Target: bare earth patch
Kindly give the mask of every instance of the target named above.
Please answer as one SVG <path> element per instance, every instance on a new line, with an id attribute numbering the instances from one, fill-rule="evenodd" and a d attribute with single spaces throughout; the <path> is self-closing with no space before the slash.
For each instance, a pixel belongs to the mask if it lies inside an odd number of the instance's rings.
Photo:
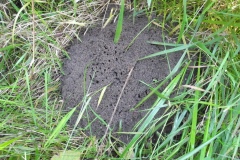
<path id="1" fill-rule="evenodd" d="M 168 55 L 169 65 L 166 56 L 160 56 L 136 62 L 138 59 L 150 54 L 166 49 L 162 46 L 151 45 L 146 41 L 162 41 L 162 36 L 161 29 L 154 26 L 145 29 L 135 40 L 128 50 L 125 49 L 133 39 L 148 23 L 148 19 L 142 16 L 136 18 L 135 24 L 133 24 L 132 19 L 125 16 L 121 38 L 118 44 L 114 44 L 113 42 L 116 24 L 110 24 L 102 30 L 100 26 L 88 30 L 85 36 L 81 33 L 80 35 L 82 42 L 75 40 L 68 50 L 71 59 L 64 59 L 64 67 L 63 67 L 65 74 L 62 78 L 62 94 L 65 104 L 66 109 L 71 109 L 80 103 L 84 95 L 84 70 L 87 69 L 86 80 L 86 87 L 88 89 L 91 79 L 93 79 L 90 88 L 90 92 L 94 92 L 109 84 L 101 103 L 97 109 L 97 103 L 100 92 L 93 97 L 84 115 L 79 124 L 79 127 L 84 128 L 91 123 L 90 127 L 88 126 L 85 133 L 94 135 L 100 138 L 105 134 L 106 126 L 94 115 L 97 114 L 108 124 L 118 98 L 130 70 L 134 66 L 135 66 L 122 96 L 111 125 L 113 135 L 120 138 L 123 142 L 128 142 L 132 136 L 129 134 L 113 134 L 120 130 L 123 132 L 129 132 L 133 131 L 133 128 L 139 120 L 143 118 L 146 113 L 144 110 L 150 109 L 156 98 L 154 96 L 138 108 L 134 110 L 131 110 L 139 101 L 149 93 L 149 88 L 144 84 L 141 81 L 154 86 L 154 82 L 163 80 L 169 73 L 169 67 L 172 68 L 178 61 L 181 56 L 181 53 L 175 53 Z M 79 113 L 77 113 L 72 118 L 70 124 L 74 125 Z M 157 116 L 161 116 L 160 112 Z"/>

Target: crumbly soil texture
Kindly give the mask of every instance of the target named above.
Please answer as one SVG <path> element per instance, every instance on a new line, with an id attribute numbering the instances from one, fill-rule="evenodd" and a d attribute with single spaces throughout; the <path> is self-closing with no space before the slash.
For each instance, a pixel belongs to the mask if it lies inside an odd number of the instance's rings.
<path id="1" fill-rule="evenodd" d="M 163 37 L 161 29 L 156 26 L 147 27 L 142 33 L 141 31 L 148 24 L 149 20 L 144 16 L 136 17 L 134 25 L 131 17 L 129 15 L 124 17 L 123 29 L 120 40 L 117 44 L 113 43 L 116 27 L 116 23 L 108 24 L 103 30 L 100 25 L 83 32 L 79 35 L 81 42 L 75 38 L 68 50 L 70 58 L 64 59 L 64 64 L 63 69 L 65 74 L 62 78 L 62 84 L 61 88 L 65 109 L 69 110 L 76 106 L 79 108 L 70 121 L 70 125 L 74 125 L 81 111 L 82 103 L 86 94 L 94 94 L 78 125 L 88 135 L 94 135 L 99 138 L 103 136 L 112 115 L 118 99 L 131 68 L 134 67 L 123 93 L 110 126 L 112 135 L 118 138 L 124 142 L 130 142 L 132 135 L 125 133 L 130 132 L 137 131 L 134 126 L 143 118 L 156 100 L 156 96 L 153 96 L 138 108 L 132 109 L 151 91 L 146 84 L 154 86 L 154 82 L 163 80 L 170 72 L 170 71 L 176 64 L 181 57 L 181 53 L 173 53 L 168 55 L 158 56 L 153 58 L 137 61 L 138 59 L 146 56 L 167 49 L 162 46 L 152 45 L 147 41 L 162 41 Z M 98 101 L 101 93 L 101 89 L 105 86 L 108 86 L 102 98 L 100 105 L 98 107 Z M 126 50 L 129 45 L 133 40 L 132 45 Z M 161 116 L 160 111 L 157 116 Z M 124 133 L 120 134 L 119 131 Z"/>

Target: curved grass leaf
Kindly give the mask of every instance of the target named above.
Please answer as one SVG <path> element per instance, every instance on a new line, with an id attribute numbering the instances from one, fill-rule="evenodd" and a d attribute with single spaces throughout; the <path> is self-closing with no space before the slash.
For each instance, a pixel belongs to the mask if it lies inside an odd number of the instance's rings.
<path id="1" fill-rule="evenodd" d="M 66 115 L 65 115 L 58 125 L 54 130 L 50 137 L 48 139 L 44 146 L 44 148 L 45 148 L 51 144 L 54 139 L 58 136 L 62 129 L 65 125 L 76 109 L 76 107 L 74 108 Z"/>
<path id="2" fill-rule="evenodd" d="M 19 137 L 12 139 L 5 142 L 1 144 L 0 145 L 0 152 L 2 150 L 17 140 Z"/>
<path id="3" fill-rule="evenodd" d="M 202 144 L 198 147 L 196 148 L 192 151 L 186 154 L 179 158 L 177 159 L 179 160 L 183 160 L 187 159 L 191 157 L 202 149 L 213 141 L 222 134 L 225 130 L 221 132 L 215 136 L 210 139 L 206 142 Z"/>

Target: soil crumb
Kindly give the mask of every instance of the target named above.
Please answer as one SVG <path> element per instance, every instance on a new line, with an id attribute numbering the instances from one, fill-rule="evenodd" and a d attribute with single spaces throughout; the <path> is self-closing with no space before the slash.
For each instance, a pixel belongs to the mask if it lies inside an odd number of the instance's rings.
<path id="1" fill-rule="evenodd" d="M 138 59 L 150 54 L 158 52 L 167 49 L 162 46 L 152 45 L 146 41 L 158 41 L 162 42 L 163 36 L 160 28 L 156 26 L 147 27 L 143 32 L 139 33 L 149 22 L 145 16 L 136 17 L 134 25 L 132 19 L 125 15 L 122 33 L 119 43 L 114 44 L 113 40 L 115 35 L 116 23 L 109 24 L 103 29 L 99 26 L 89 29 L 84 36 L 82 31 L 80 35 L 82 42 L 75 40 L 68 50 L 70 59 L 64 59 L 64 64 L 63 69 L 65 74 L 62 78 L 62 84 L 61 88 L 65 109 L 70 109 L 77 106 L 82 100 L 89 87 L 89 93 L 95 92 L 105 86 L 109 85 L 107 88 L 100 105 L 97 108 L 97 104 L 101 91 L 94 95 L 91 100 L 89 105 L 84 113 L 79 125 L 87 135 L 94 135 L 100 138 L 104 135 L 106 128 L 106 124 L 109 122 L 118 98 L 131 68 L 136 64 L 124 91 L 110 127 L 112 128 L 112 135 L 119 138 L 124 142 L 130 142 L 132 135 L 126 133 L 133 131 L 134 127 L 146 114 L 147 110 L 151 108 L 156 98 L 153 96 L 149 99 L 137 109 L 132 110 L 140 100 L 146 96 L 150 91 L 146 84 L 154 85 L 155 81 L 161 81 L 169 74 L 171 69 L 175 66 L 181 56 L 181 53 L 173 53 L 169 55 L 159 56 L 149 59 L 143 60 L 136 62 Z M 79 114 L 81 105 L 78 110 L 71 119 L 70 124 L 74 125 Z M 127 51 L 127 47 L 135 37 L 136 39 Z M 118 134 L 119 130 L 126 134 Z M 157 116 L 161 116 L 160 112 Z M 84 84 L 85 77 L 86 79 Z"/>

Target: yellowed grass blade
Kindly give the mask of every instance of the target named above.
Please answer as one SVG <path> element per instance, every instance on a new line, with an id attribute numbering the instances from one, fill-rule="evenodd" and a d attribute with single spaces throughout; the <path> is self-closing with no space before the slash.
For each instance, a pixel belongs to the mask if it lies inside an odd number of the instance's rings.
<path id="1" fill-rule="evenodd" d="M 109 17 L 105 23 L 102 28 L 105 28 L 112 20 L 113 19 L 116 12 L 116 9 L 115 11 L 113 7 L 110 12 L 110 13 Z M 114 12 L 113 13 L 113 11 L 114 11 Z"/>
<path id="2" fill-rule="evenodd" d="M 204 92 L 205 90 L 201 88 L 195 86 L 187 85 L 181 85 L 184 87 L 189 88 L 195 90 L 201 91 Z"/>
<path id="3" fill-rule="evenodd" d="M 109 85 L 108 85 L 104 87 L 103 87 L 98 100 L 97 107 L 98 108 L 102 100 L 106 90 Z"/>
<path id="4" fill-rule="evenodd" d="M 64 22 L 59 22 L 62 24 L 66 23 L 67 24 L 71 24 L 78 25 L 83 27 L 87 24 L 86 23 L 82 23 L 78 22 L 75 20 L 72 20 Z"/>

